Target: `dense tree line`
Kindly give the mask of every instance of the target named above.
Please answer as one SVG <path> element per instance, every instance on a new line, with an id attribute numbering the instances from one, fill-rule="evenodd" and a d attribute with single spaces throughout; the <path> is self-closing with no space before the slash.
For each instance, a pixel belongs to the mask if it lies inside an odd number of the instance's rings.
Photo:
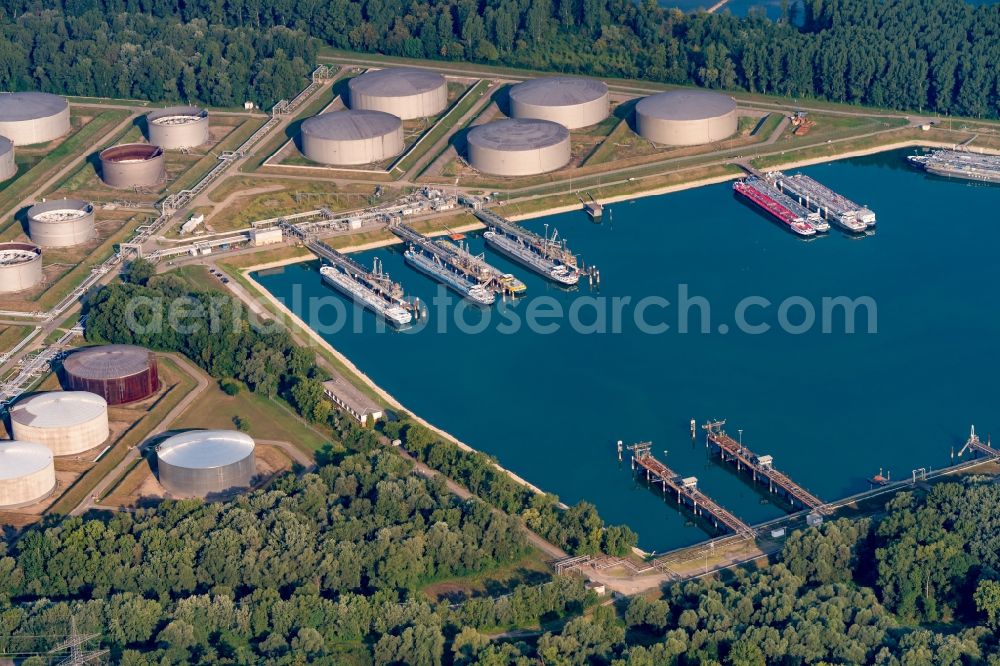
<path id="1" fill-rule="evenodd" d="M 727 579 L 707 578 L 667 586 L 661 599 L 632 598 L 621 616 L 603 611 L 569 621 L 561 631 L 545 633 L 533 647 L 477 643 L 465 645 L 466 663 L 487 666 L 514 664 L 645 666 L 725 664 L 735 666 L 765 666 L 769 664 L 872 664 L 878 666 L 955 666 L 999 663 L 1000 577 L 997 548 L 1000 490 L 993 484 L 974 481 L 935 485 L 925 497 L 903 492 L 890 502 L 882 519 L 838 520 L 790 535 L 779 562 L 762 570 L 735 570 Z"/>
<path id="2" fill-rule="evenodd" d="M 22 12 L 0 9 L 0 90 L 39 90 L 72 95 L 196 102 L 216 106 L 241 106 L 247 99 L 267 109 L 281 98 L 290 98 L 303 88 L 315 60 L 316 43 L 306 33 L 281 27 L 263 29 L 249 25 L 227 26 L 209 15 L 183 22 L 170 15 L 100 11 L 62 13 L 57 11 Z"/>
<path id="3" fill-rule="evenodd" d="M 111 650 L 113 664 L 340 664 L 343 650 L 372 654 L 377 663 L 440 664 L 447 633 L 531 624 L 546 615 L 581 610 L 591 599 L 579 580 L 563 579 L 539 586 L 521 586 L 506 598 L 475 598 L 461 605 L 430 604 L 415 588 L 432 580 L 487 570 L 520 558 L 527 545 L 514 520 L 477 501 L 460 502 L 441 481 L 417 478 L 402 458 L 384 450 L 372 455 L 355 454 L 299 478 L 289 474 L 268 488 L 227 503 L 167 502 L 157 508 L 95 519 L 65 518 L 28 531 L 7 548 L 0 543 L 0 653 L 44 651 L 68 631 L 70 613 L 75 616 L 81 631 L 97 631 Z"/>
<path id="4" fill-rule="evenodd" d="M 653 80 L 955 114 L 996 117 L 1000 108 L 997 78 L 1000 67 L 1000 11 L 992 4 L 974 7 L 961 0 L 806 0 L 803 21 L 771 21 L 758 12 L 742 19 L 722 14 L 686 14 L 662 7 L 653 0 L 358 0 L 260 2 L 253 0 L 1 0 L 0 7 L 29 33 L 37 29 L 44 40 L 58 39 L 45 23 L 34 28 L 24 14 L 58 6 L 69 16 L 114 16 L 140 11 L 171 20 L 243 31 L 300 30 L 339 48 L 401 56 L 472 61 L 585 74 Z M 47 52 L 17 47 L 1 71 L 9 82 L 32 81 L 37 66 L 51 67 Z M 212 77 L 196 77 L 210 87 Z M 287 45 L 281 44 L 289 58 L 295 57 Z M 72 57 L 57 60 L 72 67 Z M 239 62 L 224 51 L 227 62 Z"/>
<path id="5" fill-rule="evenodd" d="M 637 542 L 637 535 L 627 526 L 605 526 L 595 507 L 588 502 L 582 501 L 567 509 L 561 509 L 558 496 L 537 493 L 517 482 L 499 468 L 496 460 L 481 452 L 464 450 L 454 444 L 443 439 L 422 425 L 405 420 L 384 425 L 388 436 L 400 439 L 404 447 L 421 461 L 460 483 L 504 512 L 521 517 L 529 528 L 574 555 L 604 553 L 621 556 L 628 554 Z"/>

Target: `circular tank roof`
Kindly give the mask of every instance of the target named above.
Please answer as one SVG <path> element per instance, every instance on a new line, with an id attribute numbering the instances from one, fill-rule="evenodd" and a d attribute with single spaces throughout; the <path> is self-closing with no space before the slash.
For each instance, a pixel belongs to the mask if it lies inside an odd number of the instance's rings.
<path id="1" fill-rule="evenodd" d="M 115 163 L 141 162 L 150 160 L 159 157 L 162 153 L 162 149 L 158 146 L 150 144 L 138 143 L 131 143 L 114 146 L 106 149 L 99 154 L 99 158 L 103 161 Z"/>
<path id="2" fill-rule="evenodd" d="M 603 98 L 608 92 L 608 88 L 602 81 L 577 77 L 563 76 L 556 76 L 530 80 L 514 85 L 510 90 L 509 95 L 511 99 L 523 103 L 540 106 L 550 106 L 557 107 L 588 103 Z"/>
<path id="3" fill-rule="evenodd" d="M 0 93 L 0 121 L 24 121 L 51 117 L 61 112 L 67 108 L 68 104 L 64 98 L 52 94 L 39 92 L 15 92 L 13 93 Z"/>
<path id="4" fill-rule="evenodd" d="M 477 126 L 470 130 L 467 136 L 468 143 L 479 147 L 510 151 L 522 151 L 539 149 L 559 144 L 569 139 L 569 130 L 557 123 L 538 119 L 504 119 Z"/>
<path id="5" fill-rule="evenodd" d="M 253 452 L 255 445 L 254 440 L 246 434 L 237 431 L 219 430 L 201 430 L 187 432 L 170 437 L 160 444 L 156 449 L 158 459 L 171 465 L 178 467 L 197 469 L 211 469 L 226 466 L 244 459 Z"/>
<path id="6" fill-rule="evenodd" d="M 93 206 L 89 203 L 80 199 L 63 198 L 37 203 L 30 207 L 27 214 L 30 219 L 41 222 L 58 222 L 85 216 L 93 211 Z"/>
<path id="7" fill-rule="evenodd" d="M 41 444 L 32 442 L 14 441 L 0 441 L 0 480 L 17 479 L 38 472 L 53 464 L 53 455 L 50 449 Z"/>
<path id="8" fill-rule="evenodd" d="M 0 266 L 7 265 L 21 264 L 36 260 L 42 253 L 41 248 L 33 244 L 18 242 L 8 242 L 4 243 L 0 243 Z"/>
<path id="9" fill-rule="evenodd" d="M 147 114 L 147 120 L 151 123 L 159 125 L 180 125 L 200 122 L 208 117 L 207 111 L 198 107 L 192 106 L 175 106 L 156 110 Z"/>
<path id="10" fill-rule="evenodd" d="M 367 72 L 350 80 L 348 85 L 351 92 L 365 95 L 391 97 L 403 97 L 415 95 L 435 90 L 446 84 L 446 80 L 441 74 L 431 71 L 413 68 L 388 68 L 379 70 Z"/>
<path id="11" fill-rule="evenodd" d="M 111 379 L 132 376 L 147 371 L 150 366 L 150 351 L 142 347 L 127 345 L 106 345 L 87 348 L 68 355 L 63 362 L 63 368 L 75 377 L 83 379 Z"/>
<path id="12" fill-rule="evenodd" d="M 645 97 L 638 102 L 635 109 L 637 113 L 648 117 L 666 120 L 686 121 L 717 117 L 735 111 L 737 104 L 732 98 L 725 94 L 701 90 L 674 90 Z"/>
<path id="13" fill-rule="evenodd" d="M 93 393 L 80 391 L 54 391 L 34 395 L 19 401 L 10 411 L 11 419 L 21 424 L 39 428 L 58 428 L 86 423 L 98 417 L 107 410 L 107 402 L 101 397 Z"/>
<path id="14" fill-rule="evenodd" d="M 346 110 L 321 114 L 308 119 L 302 123 L 300 132 L 319 138 L 331 140 L 362 140 L 380 137 L 398 130 L 401 126 L 401 120 L 395 116 L 380 111 L 368 110 Z"/>

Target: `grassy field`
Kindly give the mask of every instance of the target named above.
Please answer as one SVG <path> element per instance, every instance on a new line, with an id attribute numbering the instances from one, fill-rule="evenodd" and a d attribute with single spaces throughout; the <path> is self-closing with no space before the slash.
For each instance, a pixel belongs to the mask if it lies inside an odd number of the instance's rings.
<path id="1" fill-rule="evenodd" d="M 269 397 L 243 390 L 235 396 L 229 396 L 220 389 L 216 381 L 210 378 L 211 385 L 202 395 L 178 420 L 174 425 L 179 428 L 205 428 L 234 429 L 234 417 L 239 417 L 249 423 L 248 434 L 257 439 L 289 441 L 305 451 L 313 452 L 334 441 L 331 433 L 310 426 L 300 419 L 282 399 Z"/>
<path id="2" fill-rule="evenodd" d="M 22 340 L 32 329 L 32 327 L 26 326 L 4 325 L 0 325 L 0 353 L 9 350 Z"/>
<path id="3" fill-rule="evenodd" d="M 244 120 L 235 126 L 217 143 L 205 152 L 205 154 L 169 186 L 169 191 L 174 192 L 189 188 L 196 184 L 219 163 L 218 156 L 222 152 L 235 150 L 267 121 L 262 117 L 252 117 Z"/>
<path id="4" fill-rule="evenodd" d="M 140 444 L 151 435 L 153 429 L 196 385 L 195 380 L 186 373 L 169 357 L 160 354 L 158 364 L 161 382 L 166 386 L 166 390 L 149 410 L 115 442 L 103 458 L 77 480 L 47 512 L 55 514 L 67 514 L 88 496 L 96 485 L 116 467 L 125 457 L 130 449 Z"/>
<path id="5" fill-rule="evenodd" d="M 425 586 L 420 590 L 431 603 L 442 601 L 457 603 L 467 599 L 478 597 L 495 597 L 507 594 L 520 584 L 537 585 L 551 580 L 551 567 L 546 563 L 544 555 L 536 550 L 531 550 L 525 557 L 508 565 L 472 575 L 439 580 Z"/>

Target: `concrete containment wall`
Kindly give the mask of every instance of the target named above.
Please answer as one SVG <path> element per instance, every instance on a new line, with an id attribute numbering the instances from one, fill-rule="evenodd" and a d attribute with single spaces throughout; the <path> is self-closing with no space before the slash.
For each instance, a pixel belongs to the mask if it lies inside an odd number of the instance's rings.
<path id="1" fill-rule="evenodd" d="M 448 103 L 448 89 L 445 77 L 435 72 L 413 68 L 400 67 L 370 71 L 351 79 L 348 84 L 350 108 L 356 110 L 371 110 L 385 112 L 404 120 L 409 119 L 434 116 L 444 110 Z"/>
<path id="2" fill-rule="evenodd" d="M 585 127 L 596 124 L 604 120 L 609 115 L 609 98 L 607 86 L 601 81 L 576 77 L 546 77 L 527 81 L 513 86 L 509 93 L 511 115 L 515 118 L 525 118 L 546 120 L 558 123 L 570 129 Z"/>
<path id="3" fill-rule="evenodd" d="M 28 218 L 29 235 L 32 241 L 42 247 L 66 247 L 81 244 L 93 239 L 96 234 L 94 208 L 90 203 L 77 199 L 58 199 L 36 204 L 29 209 L 27 214 Z"/>
<path id="4" fill-rule="evenodd" d="M 473 167 L 482 172 L 502 176 L 519 176 L 539 174 L 555 170 L 564 166 L 570 161 L 571 151 L 569 131 L 560 124 L 544 120 L 526 119 L 507 119 L 476 126 L 467 134 L 468 160 Z"/>
<path id="5" fill-rule="evenodd" d="M 380 111 L 350 110 L 321 114 L 303 122 L 300 129 L 300 141 L 303 154 L 312 161 L 335 166 L 354 166 L 375 163 L 395 156 L 403 152 L 404 142 L 402 123 L 398 117 Z"/>
<path id="6" fill-rule="evenodd" d="M 110 187 L 125 189 L 145 187 L 155 187 L 163 183 L 166 177 L 164 154 L 160 146 L 138 143 L 117 145 L 102 151 L 99 156 L 102 180 Z"/>
<path id="7" fill-rule="evenodd" d="M 735 101 L 726 94 L 699 90 L 676 90 L 645 97 L 635 107 L 636 129 L 641 136 L 655 143 L 676 146 L 699 145 L 722 140 L 736 133 L 738 125 L 737 108 Z"/>
<path id="8" fill-rule="evenodd" d="M 147 135 L 150 143 L 159 146 L 165 150 L 176 150 L 196 147 L 208 142 L 210 138 L 208 113 L 202 108 L 191 106 L 176 106 L 157 110 L 149 113 L 146 117 Z"/>

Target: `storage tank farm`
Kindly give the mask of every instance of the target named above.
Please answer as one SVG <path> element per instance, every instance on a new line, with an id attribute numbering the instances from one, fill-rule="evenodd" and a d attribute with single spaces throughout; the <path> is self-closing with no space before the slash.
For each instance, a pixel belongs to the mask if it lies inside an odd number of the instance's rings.
<path id="1" fill-rule="evenodd" d="M 100 396 L 89 392 L 73 391 L 54 391 L 40 393 L 21 399 L 9 410 L 13 436 L 16 440 L 37 442 L 49 448 L 54 456 L 67 456 L 90 450 L 104 443 L 110 435 L 107 402 Z"/>
<path id="2" fill-rule="evenodd" d="M 0 508 L 17 508 L 33 504 L 45 498 L 54 490 L 56 483 L 53 456 L 52 452 L 41 443 L 16 441 L 0 441 Z"/>
<path id="3" fill-rule="evenodd" d="M 21 242 L 0 243 L 0 294 L 7 293 L 15 293 L 29 289 L 40 283 L 43 279 L 42 262 L 42 250 L 37 245 Z"/>
<path id="4" fill-rule="evenodd" d="M 520 176 L 540 174 L 561 168 L 569 162 L 571 155 L 570 131 L 561 124 L 547 120 L 529 119 L 504 119 L 473 127 L 467 135 L 467 148 L 469 163 L 476 169 L 485 173 L 502 176 Z"/>
<path id="5" fill-rule="evenodd" d="M 0 136 L 0 181 L 5 181 L 15 176 L 17 172 L 14 145 L 12 141 L 4 136 Z"/>
<path id="6" fill-rule="evenodd" d="M 404 150 L 404 140 L 402 123 L 399 117 L 380 111 L 354 109 L 324 113 L 310 118 L 303 122 L 300 128 L 300 147 L 305 157 L 317 163 L 335 166 L 356 166 L 374 163 L 396 156 Z"/>
<path id="7" fill-rule="evenodd" d="M 379 111 L 393 115 L 402 120 L 436 116 L 448 106 L 448 88 L 446 78 L 439 73 L 416 68 L 398 67 L 370 71 L 351 79 L 348 83 L 350 108 L 356 110 L 366 110 Z"/>
<path id="8" fill-rule="evenodd" d="M 209 128 L 209 117 L 206 110 L 193 106 L 175 106 L 153 111 L 146 115 L 147 135 L 150 143 L 166 150 L 178 150 L 194 148 L 208 142 L 210 137 Z"/>
<path id="9" fill-rule="evenodd" d="M 673 146 L 688 146 L 704 144 L 722 140 L 736 134 L 738 122 L 736 102 L 728 95 L 704 90 L 674 90 L 645 97 L 635 106 L 636 128 L 639 135 L 655 143 Z"/>
<path id="10" fill-rule="evenodd" d="M 70 111 L 68 103 L 64 98 L 47 93 L 37 92 L 10 92 L 0 94 L 0 135 L 12 141 L 15 146 L 23 146 L 43 143 L 62 137 L 70 131 Z"/>
<path id="11" fill-rule="evenodd" d="M 94 207 L 88 202 L 78 199 L 58 199 L 34 204 L 27 212 L 29 238 L 39 246 L 52 248 L 73 246 L 85 243 L 94 238 L 96 233 Z"/>
<path id="12" fill-rule="evenodd" d="M 242 432 L 225 430 L 195 430 L 175 435 L 163 441 L 156 448 L 157 472 L 160 483 L 174 497 L 208 497 L 212 495 L 250 487 L 256 474 L 256 466 L 254 454 L 255 444 L 252 438 Z"/>
<path id="13" fill-rule="evenodd" d="M 106 345 L 85 348 L 70 354 L 63 360 L 62 366 L 64 387 L 68 390 L 85 391 L 97 394 L 111 405 L 130 403 L 150 397 L 157 391 L 159 383 L 157 362 L 153 353 L 143 347 L 128 345 Z"/>
<path id="14" fill-rule="evenodd" d="M 101 169 L 101 178 L 105 184 L 113 188 L 124 189 L 155 187 L 165 181 L 166 177 L 164 152 L 160 146 L 142 143 L 130 143 L 114 146 L 106 149 L 99 154 Z"/>
<path id="15" fill-rule="evenodd" d="M 604 120 L 609 114 L 609 95 L 607 86 L 601 81 L 577 77 L 558 76 L 534 79 L 514 85 L 509 92 L 511 116 L 515 118 L 528 118 L 546 120 L 558 123 L 569 129 L 575 129 L 594 125 Z"/>

